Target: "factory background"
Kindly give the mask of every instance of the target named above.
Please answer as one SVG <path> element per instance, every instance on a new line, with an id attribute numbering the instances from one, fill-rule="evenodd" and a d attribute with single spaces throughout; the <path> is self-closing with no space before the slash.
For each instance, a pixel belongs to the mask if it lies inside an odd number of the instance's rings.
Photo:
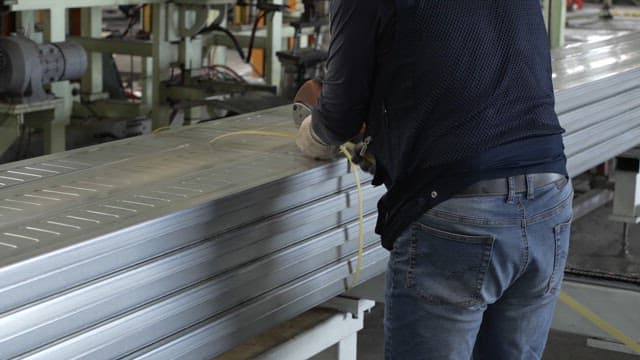
<path id="1" fill-rule="evenodd" d="M 373 187 L 369 175 L 353 169 L 345 159 L 325 163 L 303 158 L 290 138 L 310 109 L 296 94 L 308 80 L 323 78 L 330 40 L 329 1 L 263 0 L 0 0 L 0 297 L 0 359 L 383 359 L 382 320 L 384 277 L 388 255 L 374 233 L 377 201 L 385 190 Z M 637 359 L 640 355 L 640 175 L 640 6 L 638 0 L 621 1 L 544 0 L 539 3 L 550 37 L 557 114 L 564 129 L 569 171 L 576 189 L 571 251 L 545 359 Z"/>

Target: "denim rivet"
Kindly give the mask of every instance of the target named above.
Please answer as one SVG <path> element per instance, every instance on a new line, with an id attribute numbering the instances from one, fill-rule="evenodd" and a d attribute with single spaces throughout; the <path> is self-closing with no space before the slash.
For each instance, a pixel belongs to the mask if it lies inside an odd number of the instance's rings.
<path id="1" fill-rule="evenodd" d="M 438 193 L 436 191 L 432 191 L 431 193 L 431 197 L 434 199 L 436 199 L 438 197 Z"/>

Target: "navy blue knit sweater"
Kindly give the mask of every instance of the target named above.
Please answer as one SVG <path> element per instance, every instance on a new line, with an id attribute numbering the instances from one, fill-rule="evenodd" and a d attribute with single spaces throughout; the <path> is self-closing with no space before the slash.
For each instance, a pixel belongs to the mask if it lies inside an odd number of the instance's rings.
<path id="1" fill-rule="evenodd" d="M 334 0 L 331 5 L 333 38 L 322 96 L 314 114 L 314 130 L 324 140 L 331 143 L 341 143 L 356 135 L 364 122 L 373 141 L 371 145 L 378 164 L 375 184 L 385 183 L 389 191 L 380 202 L 378 230 L 385 246 L 390 249 L 397 236 L 423 213 L 472 183 L 481 180 L 531 173 L 554 172 L 566 174 L 566 160 L 561 135 L 563 131 L 555 113 L 548 39 L 538 0 Z"/>

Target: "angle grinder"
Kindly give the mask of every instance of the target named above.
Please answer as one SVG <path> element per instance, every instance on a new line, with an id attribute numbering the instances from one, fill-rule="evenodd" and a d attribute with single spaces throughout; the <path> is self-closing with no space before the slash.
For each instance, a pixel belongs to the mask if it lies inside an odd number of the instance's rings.
<path id="1" fill-rule="evenodd" d="M 322 82 L 318 80 L 312 79 L 303 84 L 298 91 L 294 99 L 292 116 L 294 121 L 297 126 L 300 126 L 303 120 L 308 116 L 312 114 L 313 109 L 317 104 L 322 92 Z"/>

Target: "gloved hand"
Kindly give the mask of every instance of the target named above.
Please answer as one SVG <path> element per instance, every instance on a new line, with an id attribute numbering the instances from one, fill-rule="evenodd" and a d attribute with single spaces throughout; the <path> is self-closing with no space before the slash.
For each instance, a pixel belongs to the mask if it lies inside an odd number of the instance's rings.
<path id="1" fill-rule="evenodd" d="M 330 160 L 336 158 L 338 151 L 338 147 L 333 145 L 328 145 L 321 141 L 314 132 L 312 126 L 312 116 L 307 116 L 302 123 L 296 138 L 296 144 L 305 156 L 315 159 L 326 160 Z"/>
<path id="2" fill-rule="evenodd" d="M 375 158 L 372 154 L 367 151 L 368 144 L 364 142 L 360 142 L 356 144 L 350 143 L 345 144 L 345 146 L 350 153 L 352 158 L 353 163 L 359 166 L 362 170 L 371 174 L 375 174 L 376 168 L 376 162 Z"/>

